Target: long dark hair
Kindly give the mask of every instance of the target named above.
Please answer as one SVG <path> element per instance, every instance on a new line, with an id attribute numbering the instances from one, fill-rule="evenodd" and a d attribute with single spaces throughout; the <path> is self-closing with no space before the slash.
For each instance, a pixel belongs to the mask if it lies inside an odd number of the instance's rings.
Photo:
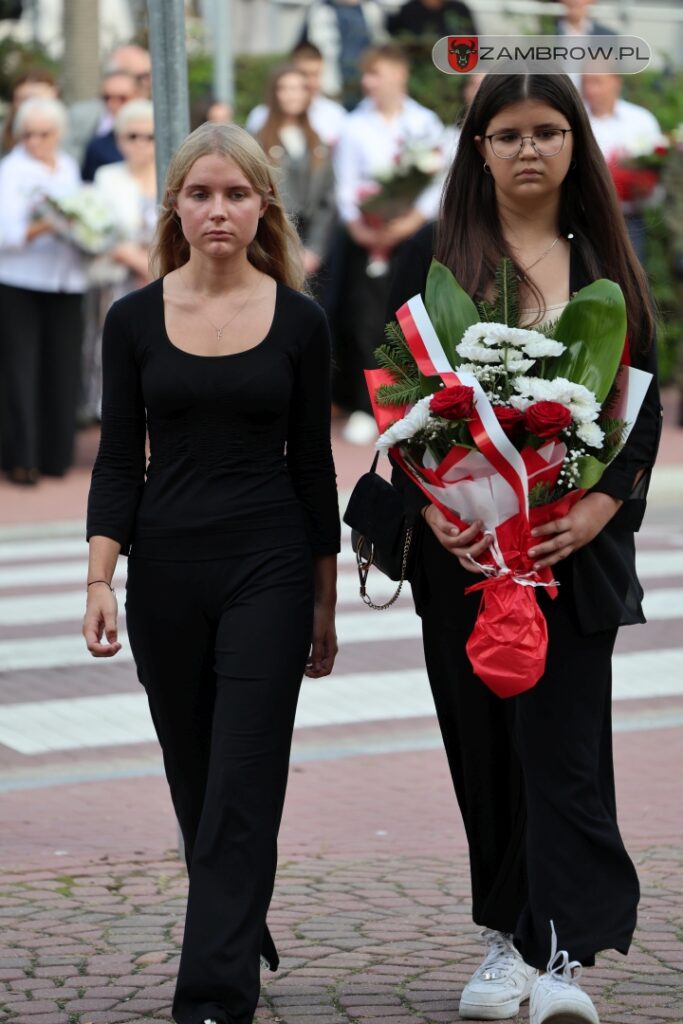
<path id="1" fill-rule="evenodd" d="M 514 259 L 504 240 L 496 203 L 494 179 L 483 171 L 483 159 L 475 144 L 475 136 L 484 136 L 491 120 L 502 108 L 528 98 L 544 102 L 565 116 L 572 130 L 574 160 L 562 184 L 558 230 L 564 235 L 574 233 L 572 243 L 592 280 L 603 276 L 619 283 L 625 297 L 630 343 L 633 348 L 648 348 L 654 337 L 654 314 L 648 300 L 648 280 L 633 250 L 610 173 L 596 141 L 581 98 L 567 75 L 488 75 L 475 95 L 463 123 L 457 153 L 445 184 L 435 246 L 436 259 L 448 266 L 466 291 L 475 298 L 483 298 L 494 282 L 495 269 L 504 255 Z"/>
<path id="2" fill-rule="evenodd" d="M 296 64 L 290 63 L 278 67 L 272 74 L 268 82 L 266 93 L 267 118 L 256 138 L 273 161 L 278 163 L 277 154 L 282 147 L 280 132 L 285 122 L 285 116 L 281 108 L 277 93 L 279 83 L 285 76 L 294 75 L 300 77 L 305 85 L 306 81 L 304 73 Z M 308 111 L 304 111 L 294 119 L 305 137 L 310 162 L 317 165 L 327 156 L 327 151 L 310 123 Z"/>

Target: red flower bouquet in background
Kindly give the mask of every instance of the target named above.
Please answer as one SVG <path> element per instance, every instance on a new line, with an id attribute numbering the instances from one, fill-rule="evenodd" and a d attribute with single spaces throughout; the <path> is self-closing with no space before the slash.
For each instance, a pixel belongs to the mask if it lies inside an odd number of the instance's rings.
<path id="1" fill-rule="evenodd" d="M 622 292 L 612 281 L 600 280 L 583 289 L 570 301 L 559 320 L 544 332 L 517 328 L 516 277 L 511 262 L 505 259 L 497 274 L 497 304 L 476 306 L 445 267 L 433 260 L 427 282 L 425 302 L 417 295 L 397 311 L 397 320 L 386 326 L 387 343 L 376 351 L 380 369 L 365 372 L 381 436 L 377 443 L 447 517 L 461 527 L 479 518 L 494 540 L 481 567 L 485 579 L 467 589 L 483 591 L 479 616 L 466 648 L 476 674 L 499 696 L 512 696 L 534 686 L 545 669 L 547 634 L 545 620 L 536 598 L 536 587 L 543 586 L 555 597 L 557 585 L 549 569 L 535 571 L 526 551 L 532 546 L 531 527 L 562 516 L 594 485 L 623 445 L 649 385 L 650 375 L 621 364 L 625 349 L 626 315 Z"/>
<path id="2" fill-rule="evenodd" d="M 607 162 L 620 200 L 638 203 L 658 201 L 660 178 L 668 157 L 670 148 L 667 140 L 663 138 L 655 147 L 635 147 L 630 150 L 624 150 L 614 153 Z"/>
<path id="3" fill-rule="evenodd" d="M 403 143 L 392 164 L 375 172 L 374 181 L 362 187 L 358 200 L 364 222 L 373 228 L 381 228 L 390 221 L 409 212 L 422 192 L 443 167 L 443 155 L 440 149 L 413 143 Z M 372 277 L 382 276 L 388 269 L 388 251 L 377 248 L 369 253 L 367 273 Z"/>

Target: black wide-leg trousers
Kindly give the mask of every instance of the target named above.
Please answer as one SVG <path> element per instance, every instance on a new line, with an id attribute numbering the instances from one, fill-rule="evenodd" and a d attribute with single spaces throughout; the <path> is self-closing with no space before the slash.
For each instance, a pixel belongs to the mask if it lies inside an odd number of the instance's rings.
<path id="1" fill-rule="evenodd" d="M 46 292 L 0 285 L 0 443 L 2 447 L 2 467 L 8 471 L 16 468 L 37 469 L 49 475 L 62 476 L 72 463 L 76 422 L 76 412 L 81 373 L 80 360 L 83 330 L 83 295 Z"/>
<path id="2" fill-rule="evenodd" d="M 199 1024 L 209 1017 L 228 1024 L 251 1024 L 260 989 L 260 953 L 276 956 L 265 924 L 276 872 L 277 838 L 285 795 L 292 733 L 299 690 L 312 637 L 313 581 L 312 557 L 309 545 L 300 542 L 288 547 L 195 563 L 129 558 L 126 611 L 131 646 L 162 749 L 166 773 L 185 844 L 189 876 L 188 906 L 173 1012 L 177 1024 Z"/>
<path id="3" fill-rule="evenodd" d="M 514 698 L 499 699 L 473 673 L 464 648 L 479 609 L 480 594 L 463 597 L 463 590 L 476 579 L 439 545 L 430 530 L 424 530 L 415 592 L 422 619 L 426 664 L 449 765 L 469 844 L 474 922 L 510 934 L 528 964 L 544 970 L 550 955 L 552 919 L 560 947 L 585 965 L 592 966 L 596 952 L 609 947 L 627 953 L 635 926 L 639 889 L 636 871 L 626 852 L 617 826 L 611 736 L 611 659 L 617 630 L 583 636 L 573 614 L 570 574 L 564 573 L 559 595 L 554 601 L 541 591 L 537 594 L 548 623 L 549 643 L 545 674 L 534 688 Z"/>

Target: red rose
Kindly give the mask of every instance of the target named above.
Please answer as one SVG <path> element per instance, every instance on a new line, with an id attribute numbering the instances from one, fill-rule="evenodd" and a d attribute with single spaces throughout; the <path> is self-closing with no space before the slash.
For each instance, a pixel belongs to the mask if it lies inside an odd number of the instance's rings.
<path id="1" fill-rule="evenodd" d="M 492 407 L 495 415 L 501 427 L 507 435 L 511 435 L 517 426 L 523 419 L 523 414 L 516 409 L 510 407 L 493 405 Z"/>
<path id="2" fill-rule="evenodd" d="M 554 437 L 561 430 L 570 425 L 572 418 L 570 410 L 560 403 L 551 401 L 539 401 L 529 406 L 524 415 L 524 426 L 531 433 L 543 439 Z"/>
<path id="3" fill-rule="evenodd" d="M 466 419 L 472 415 L 474 395 L 474 389 L 468 386 L 458 385 L 453 385 L 437 392 L 432 396 L 429 407 L 432 413 L 448 420 L 457 420 Z"/>

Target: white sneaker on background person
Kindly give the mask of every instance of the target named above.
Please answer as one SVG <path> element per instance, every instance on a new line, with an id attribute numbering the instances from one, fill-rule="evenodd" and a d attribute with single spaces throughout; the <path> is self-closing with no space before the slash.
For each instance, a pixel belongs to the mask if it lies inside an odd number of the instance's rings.
<path id="1" fill-rule="evenodd" d="M 529 1024 L 600 1024 L 598 1014 L 590 997 L 580 987 L 578 983 L 582 969 L 581 964 L 577 961 L 570 961 L 567 951 L 557 949 L 557 938 L 553 922 L 551 920 L 551 933 L 552 937 L 551 954 L 546 973 L 540 976 L 533 986 L 530 999 Z"/>
<path id="2" fill-rule="evenodd" d="M 487 954 L 463 990 L 459 1005 L 460 1018 L 476 1020 L 506 1020 L 517 1015 L 522 1002 L 527 999 L 538 976 L 538 971 L 525 963 L 509 935 L 486 928 L 482 934 L 488 945 Z"/>
<path id="3" fill-rule="evenodd" d="M 374 417 L 363 411 L 357 410 L 352 413 L 341 431 L 342 438 L 349 443 L 359 445 L 365 445 L 370 443 L 378 437 L 378 431 Z"/>

